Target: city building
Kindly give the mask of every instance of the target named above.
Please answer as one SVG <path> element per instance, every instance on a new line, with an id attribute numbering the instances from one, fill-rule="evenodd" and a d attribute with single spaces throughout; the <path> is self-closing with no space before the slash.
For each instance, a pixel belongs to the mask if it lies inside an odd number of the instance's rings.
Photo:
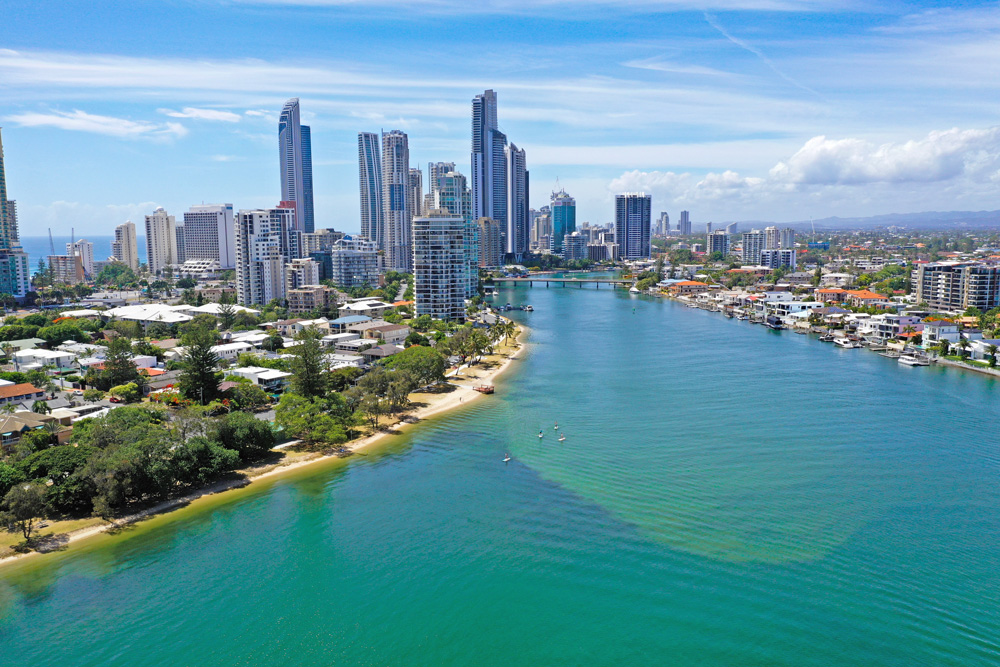
<path id="1" fill-rule="evenodd" d="M 537 250 L 550 247 L 548 243 L 542 243 L 542 238 L 551 238 L 552 234 L 552 227 L 551 210 L 550 206 L 544 206 L 537 210 L 531 209 L 531 232 L 530 249 Z"/>
<path id="2" fill-rule="evenodd" d="M 761 249 L 758 265 L 768 267 L 773 269 L 781 267 L 788 267 L 794 271 L 797 265 L 795 249 L 773 248 Z"/>
<path id="3" fill-rule="evenodd" d="M 915 280 L 916 303 L 927 303 L 929 307 L 947 311 L 963 311 L 973 306 L 984 313 L 1000 305 L 1000 265 L 969 262 L 936 262 L 918 266 Z"/>
<path id="4" fill-rule="evenodd" d="M 721 252 L 723 256 L 727 256 L 730 251 L 730 235 L 723 229 L 711 232 L 707 235 L 706 244 L 706 252 L 710 255 L 716 252 Z"/>
<path id="5" fill-rule="evenodd" d="M 435 195 L 438 181 L 439 178 L 456 171 L 456 164 L 453 162 L 430 162 L 428 165 L 427 175 L 428 179 L 428 194 L 431 198 L 429 200 L 425 198 L 426 201 L 434 202 L 433 196 Z"/>
<path id="6" fill-rule="evenodd" d="M 280 115 L 278 128 L 279 150 L 279 163 L 281 186 L 281 201 L 294 202 L 296 222 L 300 231 L 307 232 L 314 232 L 314 217 L 311 149 L 311 128 L 300 123 L 299 98 L 292 98 L 287 101 Z"/>
<path id="7" fill-rule="evenodd" d="M 765 249 L 766 243 L 766 234 L 759 230 L 754 229 L 749 232 L 742 233 L 742 246 L 741 259 L 744 264 L 760 265 L 760 253 Z"/>
<path id="8" fill-rule="evenodd" d="M 506 148 L 507 194 L 506 206 L 507 216 L 505 234 L 505 251 L 515 263 L 520 263 L 529 246 L 529 173 L 526 167 L 526 155 L 524 150 L 517 147 L 513 142 Z"/>
<path id="9" fill-rule="evenodd" d="M 317 285 L 320 281 L 320 267 L 319 263 L 310 258 L 296 258 L 285 264 L 285 285 L 286 295 L 288 290 L 294 289 L 308 285 Z"/>
<path id="10" fill-rule="evenodd" d="M 7 197 L 4 156 L 2 142 L 0 137 L 0 293 L 8 294 L 22 300 L 31 289 L 27 254 L 23 250 L 19 242 L 19 235 L 17 227 L 16 207 Z"/>
<path id="11" fill-rule="evenodd" d="M 498 222 L 490 218 L 481 218 L 477 221 L 478 233 L 478 267 L 489 268 L 502 266 L 504 251 L 503 232 Z"/>
<path id="12" fill-rule="evenodd" d="M 681 211 L 678 229 L 680 235 L 685 236 L 691 236 L 691 223 L 689 213 L 687 210 Z"/>
<path id="13" fill-rule="evenodd" d="M 411 217 L 421 214 L 423 201 L 422 173 L 419 168 L 409 167 L 408 187 L 407 194 L 409 198 L 408 205 Z"/>
<path id="14" fill-rule="evenodd" d="M 327 310 L 336 306 L 336 290 L 330 287 L 316 284 L 318 285 L 304 285 L 300 287 L 287 290 L 286 297 L 289 311 L 293 313 L 300 313 L 318 310 Z"/>
<path id="15" fill-rule="evenodd" d="M 478 244 L 478 226 L 472 217 L 471 194 L 463 175 L 454 171 L 441 173 L 439 167 L 433 188 L 432 208 L 444 210 L 453 214 L 463 216 L 466 220 L 468 230 L 464 237 L 467 245 L 466 255 L 469 262 L 468 273 L 469 279 L 468 294 L 471 298 L 478 284 L 479 249 Z"/>
<path id="16" fill-rule="evenodd" d="M 731 235 L 735 235 L 738 231 L 738 223 L 734 222 L 727 225 L 725 229 L 726 233 Z"/>
<path id="17" fill-rule="evenodd" d="M 297 229 L 295 221 L 295 208 L 278 207 L 264 210 L 241 210 L 236 214 L 235 227 L 236 255 L 237 301 L 243 305 L 266 304 L 275 299 L 285 299 L 285 287 L 284 264 L 295 258 L 295 249 L 291 246 L 295 237 L 291 232 Z"/>
<path id="18" fill-rule="evenodd" d="M 382 135 L 382 192 L 383 214 L 383 237 L 387 268 L 393 270 L 407 273 L 411 272 L 412 262 L 411 228 L 412 216 L 409 206 L 409 159 L 408 136 L 397 129 Z"/>
<path id="19" fill-rule="evenodd" d="M 588 259 L 588 241 L 587 236 L 579 232 L 574 232 L 565 236 L 563 240 L 563 250 L 562 255 L 565 261 Z"/>
<path id="20" fill-rule="evenodd" d="M 765 249 L 777 249 L 781 247 L 780 237 L 780 230 L 774 226 L 769 226 L 764 231 L 766 237 L 765 242 Z"/>
<path id="21" fill-rule="evenodd" d="M 358 135 L 361 220 L 360 231 L 362 236 L 376 243 L 377 250 L 384 249 L 383 230 L 383 195 L 380 139 L 378 134 L 365 132 Z"/>
<path id="22" fill-rule="evenodd" d="M 462 320 L 465 316 L 465 302 L 469 283 L 466 235 L 469 229 L 463 216 L 438 209 L 413 219 L 413 260 L 415 311 L 418 316 L 426 314 L 435 319 L 452 320 Z"/>
<path id="23" fill-rule="evenodd" d="M 134 271 L 138 271 L 138 251 L 135 225 L 130 220 L 115 227 L 115 238 L 112 244 L 112 257 L 116 260 L 127 266 Z"/>
<path id="24" fill-rule="evenodd" d="M 615 238 L 620 250 L 621 257 L 626 260 L 648 258 L 651 253 L 650 229 L 651 221 L 651 196 L 644 193 L 625 193 L 616 196 Z"/>
<path id="25" fill-rule="evenodd" d="M 330 253 L 329 280 L 339 287 L 348 288 L 367 285 L 374 286 L 378 284 L 379 271 L 377 253 L 377 246 L 375 242 L 361 237 L 353 237 L 349 235 L 336 242 Z"/>
<path id="26" fill-rule="evenodd" d="M 328 252 L 333 249 L 337 241 L 345 237 L 345 233 L 330 229 L 321 229 L 311 233 L 304 233 L 302 239 L 302 252 L 303 256 L 308 256 L 318 252 Z"/>
<path id="27" fill-rule="evenodd" d="M 488 217 L 498 221 L 505 230 L 507 229 L 507 162 L 505 152 L 507 137 L 498 129 L 496 93 L 492 90 L 487 90 L 482 94 L 475 96 L 472 103 L 472 155 L 471 197 L 473 212 L 472 219 Z"/>
<path id="28" fill-rule="evenodd" d="M 79 255 L 51 255 L 47 257 L 49 266 L 52 276 L 53 282 L 74 285 L 85 281 L 84 270 L 82 260 Z"/>
<path id="29" fill-rule="evenodd" d="M 550 247 L 551 252 L 561 254 L 563 250 L 563 243 L 565 236 L 576 231 L 576 201 L 562 188 L 560 192 L 552 192 L 550 203 L 551 227 Z"/>
<path id="30" fill-rule="evenodd" d="M 91 277 L 95 277 L 94 268 L 94 257 L 93 244 L 85 239 L 66 244 L 66 255 L 71 256 L 80 256 L 83 269 L 85 275 Z"/>
<path id="31" fill-rule="evenodd" d="M 175 218 L 167 213 L 162 207 L 158 207 L 153 214 L 145 216 L 147 255 L 147 262 L 149 270 L 154 275 L 158 274 L 169 265 L 176 264 L 178 255 L 176 244 L 177 237 L 176 232 Z"/>
<path id="32" fill-rule="evenodd" d="M 670 229 L 669 216 L 667 212 L 661 212 L 657 222 L 655 233 L 662 236 L 669 234 Z"/>
<path id="33" fill-rule="evenodd" d="M 780 248 L 787 249 L 795 248 L 795 237 L 796 233 L 793 228 L 782 228 L 779 233 L 779 238 Z"/>
<path id="34" fill-rule="evenodd" d="M 183 224 L 175 224 L 176 246 L 176 250 L 177 252 L 175 260 L 176 263 L 180 264 L 185 262 L 187 258 L 186 254 L 185 239 L 185 229 Z"/>
<path id="35" fill-rule="evenodd" d="M 230 203 L 192 206 L 184 214 L 183 237 L 184 235 L 185 260 L 217 260 L 222 269 L 235 269 L 234 206 Z"/>

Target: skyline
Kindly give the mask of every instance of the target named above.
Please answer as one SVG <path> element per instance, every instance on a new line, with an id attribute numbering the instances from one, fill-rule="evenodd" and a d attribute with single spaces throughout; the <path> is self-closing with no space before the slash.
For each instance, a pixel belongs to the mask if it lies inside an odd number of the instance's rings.
<path id="1" fill-rule="evenodd" d="M 4 126 L 9 197 L 18 201 L 21 228 L 108 235 L 127 218 L 139 223 L 159 205 L 178 218 L 193 204 L 231 202 L 238 208 L 273 207 L 281 199 L 274 153 L 277 117 L 289 97 L 301 97 L 303 123 L 312 126 L 316 226 L 358 232 L 360 225 L 357 160 L 357 132 L 403 130 L 409 137 L 412 166 L 446 160 L 470 176 L 468 108 L 473 96 L 491 88 L 497 92 L 502 130 L 526 150 L 532 208 L 547 204 L 550 192 L 564 187 L 577 201 L 579 222 L 602 224 L 614 220 L 614 195 L 639 190 L 652 194 L 654 212 L 690 210 L 693 222 L 766 219 L 775 222 L 935 210 L 997 209 L 995 192 L 1000 180 L 1000 130 L 996 118 L 996 44 L 1000 29 L 1000 7 L 984 3 L 958 10 L 927 3 L 883 6 L 876 11 L 824 2 L 724 1 L 696 11 L 690 3 L 549 2 L 531 10 L 496 1 L 474 11 L 454 3 L 398 2 L 385 10 L 316 0 L 276 2 L 182 2 L 168 8 L 118 9 L 57 2 L 61 8 L 20 6 L 7 12 L 11 29 L 0 44 L 0 125 Z M 295 31 L 298 47 L 240 39 L 265 29 Z M 496 39 L 485 49 L 473 49 L 475 29 L 488 19 Z M 158 26 L 157 57 L 148 57 L 148 25 Z M 435 49 L 426 45 L 426 29 L 435 28 Z M 212 39 L 225 21 L 227 40 Z"/>

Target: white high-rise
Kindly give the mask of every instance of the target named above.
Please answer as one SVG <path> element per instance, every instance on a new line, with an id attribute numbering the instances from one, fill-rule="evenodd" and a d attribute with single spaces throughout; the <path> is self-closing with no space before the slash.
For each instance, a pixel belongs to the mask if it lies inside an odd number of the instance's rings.
<path id="1" fill-rule="evenodd" d="M 765 249 L 777 249 L 781 247 L 780 230 L 775 226 L 770 226 L 765 228 L 764 232 L 766 236 Z"/>
<path id="2" fill-rule="evenodd" d="M 641 193 L 626 193 L 616 196 L 615 238 L 620 250 L 621 257 L 628 260 L 644 258 L 649 258 L 651 251 L 651 195 Z"/>
<path id="3" fill-rule="evenodd" d="M 419 168 L 410 167 L 409 171 L 408 186 L 407 194 L 409 199 L 408 204 L 411 217 L 421 214 L 423 203 L 422 173 Z"/>
<path id="4" fill-rule="evenodd" d="M 279 163 L 281 182 L 282 201 L 294 202 L 296 214 L 296 223 L 301 232 L 314 232 L 313 192 L 311 150 L 311 128 L 300 123 L 299 98 L 292 98 L 286 102 L 279 119 Z"/>
<path id="5" fill-rule="evenodd" d="M 80 240 L 66 244 L 66 256 L 76 256 L 80 257 L 81 263 L 86 276 L 93 277 L 94 265 L 94 257 L 93 244 L 85 239 Z"/>
<path id="6" fill-rule="evenodd" d="M 285 264 L 296 257 L 298 251 L 294 246 L 296 237 L 295 208 L 278 207 L 264 210 L 241 210 L 236 214 L 235 225 L 237 296 L 239 303 L 246 305 L 257 304 L 266 304 L 275 299 L 285 299 Z"/>
<path id="7" fill-rule="evenodd" d="M 513 257 L 516 262 L 520 262 L 528 250 L 529 218 L 529 173 L 526 167 L 526 156 L 524 150 L 511 143 L 506 150 L 506 163 L 507 191 L 506 209 L 505 252 Z"/>
<path id="8" fill-rule="evenodd" d="M 795 239 L 796 233 L 793 228 L 781 228 L 779 235 L 780 248 L 785 249 L 793 249 L 795 246 Z"/>
<path id="9" fill-rule="evenodd" d="M 407 135 L 398 129 L 382 135 L 382 178 L 383 234 L 387 269 L 408 273 L 412 271 L 412 247 L 411 230 L 412 214 L 409 204 L 410 198 L 408 194 L 410 178 L 408 140 Z"/>
<path id="10" fill-rule="evenodd" d="M 742 233 L 742 251 L 741 258 L 744 263 L 756 265 L 760 265 L 761 252 L 766 249 L 766 233 L 756 229 Z"/>
<path id="11" fill-rule="evenodd" d="M 145 216 L 147 252 L 147 260 L 149 271 L 155 275 L 161 272 L 166 266 L 177 263 L 176 230 L 175 218 L 167 213 L 163 208 L 159 207 L 150 215 Z"/>
<path id="12" fill-rule="evenodd" d="M 376 243 L 377 249 L 384 250 L 383 198 L 381 155 L 381 145 L 379 135 L 375 133 L 359 133 L 358 140 L 361 220 L 360 224 L 361 236 Z"/>
<path id="13" fill-rule="evenodd" d="M 191 206 L 188 212 L 184 212 L 184 223 L 185 255 L 187 260 L 218 260 L 221 269 L 235 269 L 234 208 L 232 204 L 221 204 L 201 205 Z"/>
<path id="14" fill-rule="evenodd" d="M 507 136 L 498 130 L 497 109 L 497 99 L 494 91 L 488 90 L 472 99 L 472 156 L 471 199 L 474 219 L 489 217 L 499 222 L 503 228 L 507 229 L 507 158 L 506 154 Z"/>
<path id="15" fill-rule="evenodd" d="M 432 210 L 425 215 L 413 219 L 413 261 L 415 309 L 417 315 L 430 315 L 433 319 L 459 320 L 464 318 L 467 293 L 469 263 L 467 254 L 468 244 L 465 238 L 470 229 L 465 217 L 442 210 Z"/>
<path id="16" fill-rule="evenodd" d="M 135 225 L 130 220 L 115 228 L 115 239 L 112 243 L 112 257 L 116 260 L 124 264 L 134 271 L 138 271 L 138 251 Z"/>

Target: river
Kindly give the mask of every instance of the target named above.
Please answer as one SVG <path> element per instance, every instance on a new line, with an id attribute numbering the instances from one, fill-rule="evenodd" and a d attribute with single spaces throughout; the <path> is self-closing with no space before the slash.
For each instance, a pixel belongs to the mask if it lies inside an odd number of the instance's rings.
<path id="1" fill-rule="evenodd" d="M 531 327 L 530 350 L 498 383 L 498 393 L 420 426 L 382 450 L 230 496 L 198 511 L 183 511 L 89 546 L 0 571 L 0 664 L 121 665 L 663 665 L 996 665 L 1000 660 L 1000 463 L 996 430 L 1000 385 L 995 379 L 954 369 L 905 367 L 865 350 L 844 350 L 786 331 L 776 332 L 662 299 L 630 296 L 622 290 L 545 286 L 501 288 L 497 302 L 532 303 L 536 311 L 513 313 Z"/>

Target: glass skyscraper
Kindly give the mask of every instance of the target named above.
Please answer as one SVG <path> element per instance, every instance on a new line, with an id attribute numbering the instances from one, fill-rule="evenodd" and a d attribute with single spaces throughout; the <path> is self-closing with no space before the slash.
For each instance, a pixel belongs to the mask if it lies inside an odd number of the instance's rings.
<path id="1" fill-rule="evenodd" d="M 379 135 L 375 133 L 363 132 L 358 135 L 359 176 L 360 184 L 360 224 L 361 236 L 376 243 L 377 249 L 384 250 L 383 221 L 381 146 Z"/>
<path id="2" fill-rule="evenodd" d="M 411 223 L 413 218 L 409 205 L 410 197 L 408 193 L 410 180 L 408 136 L 397 129 L 382 135 L 382 175 L 383 237 L 386 256 L 387 268 L 406 273 L 411 272 L 413 259 L 412 254 Z"/>
<path id="3" fill-rule="evenodd" d="M 24 297 L 31 289 L 27 255 L 19 245 L 15 210 L 12 202 L 7 197 L 2 137 L 0 137 L 0 293 L 9 294 L 19 299 Z"/>
<path id="4" fill-rule="evenodd" d="M 279 158 L 282 201 L 295 203 L 296 228 L 308 234 L 314 231 L 313 187 L 312 180 L 311 149 L 311 131 L 309 127 L 300 124 L 299 98 L 293 98 L 286 102 L 279 119 Z"/>
<path id="5" fill-rule="evenodd" d="M 615 238 L 622 259 L 633 259 L 648 258 L 651 253 L 650 241 L 651 213 L 651 196 L 644 193 L 626 193 L 616 196 Z"/>
<path id="6" fill-rule="evenodd" d="M 550 250 L 554 253 L 562 254 L 565 236 L 576 231 L 575 200 L 563 190 L 552 193 L 550 208 L 552 235 L 550 243 Z"/>

